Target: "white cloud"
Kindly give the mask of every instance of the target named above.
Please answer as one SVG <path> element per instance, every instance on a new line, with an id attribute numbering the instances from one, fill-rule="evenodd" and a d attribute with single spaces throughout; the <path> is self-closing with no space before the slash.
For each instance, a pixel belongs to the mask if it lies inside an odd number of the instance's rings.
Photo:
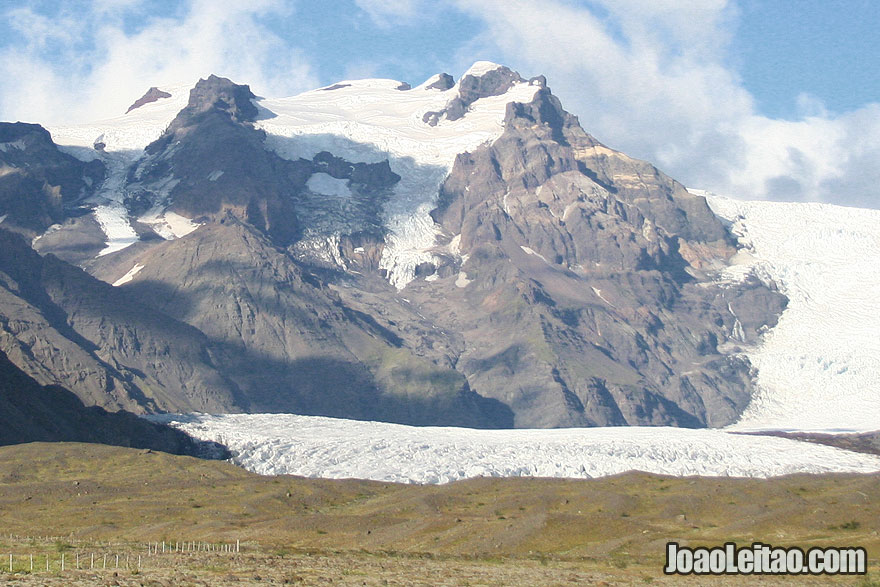
<path id="1" fill-rule="evenodd" d="M 880 207 L 875 180 L 880 173 L 870 159 L 880 152 L 880 106 L 872 105 L 838 117 L 827 112 L 821 102 L 805 94 L 798 99 L 801 117 L 798 121 L 775 120 L 759 115 L 753 99 L 730 64 L 737 11 L 735 2 L 723 0 L 594 0 L 592 8 L 561 0 L 486 0 L 478 3 L 456 0 L 460 9 L 484 21 L 487 30 L 467 47 L 466 51 L 498 56 L 525 75 L 546 74 L 552 88 L 569 110 L 578 115 L 585 129 L 607 144 L 651 161 L 686 184 L 742 197 L 831 201 Z"/>
<path id="2" fill-rule="evenodd" d="M 111 117 L 120 114 L 150 86 L 171 83 L 191 83 L 212 73 L 229 77 L 240 83 L 249 83 L 257 94 L 287 95 L 315 87 L 317 83 L 308 62 L 300 52 L 290 49 L 285 41 L 269 30 L 262 19 L 287 15 L 290 10 L 287 3 L 273 0 L 258 0 L 245 3 L 234 3 L 191 0 L 181 18 L 161 18 L 137 12 L 136 2 L 102 0 L 73 24 L 63 12 L 55 18 L 48 18 L 28 9 L 9 11 L 5 16 L 21 24 L 18 29 L 26 41 L 21 48 L 8 47 L 0 53 L 0 73 L 7 82 L 0 89 L 0 118 L 50 123 Z M 136 12 L 145 23 L 134 32 L 125 31 L 120 18 L 108 18 L 108 11 L 118 16 L 128 10 Z M 82 39 L 87 34 L 94 43 L 84 47 Z M 49 42 L 56 44 L 53 51 L 43 50 Z"/>
<path id="3" fill-rule="evenodd" d="M 379 26 L 385 28 L 389 27 L 395 24 L 410 24 L 417 18 L 423 6 L 422 0 L 355 0 L 356 5 L 367 14 L 374 23 Z"/>

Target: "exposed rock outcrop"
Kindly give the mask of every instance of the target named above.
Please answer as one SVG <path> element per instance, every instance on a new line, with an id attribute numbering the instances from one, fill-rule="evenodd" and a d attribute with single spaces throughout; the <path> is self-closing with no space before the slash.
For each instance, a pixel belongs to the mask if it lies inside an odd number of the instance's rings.
<path id="1" fill-rule="evenodd" d="M 77 207 L 104 178 L 104 165 L 98 160 L 85 163 L 59 150 L 52 140 L 50 134 L 41 125 L 21 123 L 0 123 L 0 215 L 5 216 L 4 227 L 32 237 L 42 233 L 51 225 L 61 221 L 67 216 L 84 213 Z"/>
<path id="2" fill-rule="evenodd" d="M 152 103 L 164 98 L 170 98 L 172 94 L 161 90 L 156 87 L 151 87 L 142 97 L 137 100 L 126 110 L 126 114 L 138 108 L 147 104 Z"/>
<path id="3" fill-rule="evenodd" d="M 751 398 L 749 363 L 737 355 L 721 353 L 719 343 L 738 337 L 737 343 L 755 343 L 759 329 L 774 323 L 785 304 L 784 297 L 757 283 L 725 288 L 712 284 L 711 269 L 721 268 L 734 251 L 729 235 L 702 198 L 693 195 L 652 166 L 609 149 L 584 132 L 545 87 L 530 104 L 509 104 L 504 134 L 491 145 L 460 156 L 444 185 L 434 218 L 455 240 L 465 259 L 458 278 L 450 277 L 414 288 L 413 294 L 444 328 L 463 331 L 466 349 L 457 364 L 477 392 L 511 405 L 521 426 L 660 424 L 684 426 L 719 426 L 733 422 Z M 749 306 L 752 320 L 743 329 L 731 305 Z"/>
<path id="4" fill-rule="evenodd" d="M 217 371 L 223 358 L 209 346 L 207 338 L 196 329 L 146 307 L 142 301 L 50 255 L 39 257 L 20 236 L 0 230 L 0 349 L 20 368 L 43 385 L 58 384 L 76 393 L 86 405 L 97 405 L 112 410 L 125 409 L 138 413 L 157 411 L 238 411 L 247 407 L 233 384 Z"/>
<path id="5" fill-rule="evenodd" d="M 101 408 L 84 406 L 76 395 L 58 386 L 41 386 L 17 367 L 0 350 L 0 445 L 53 441 L 86 442 L 155 450 L 177 454 L 225 458 L 227 451 L 216 445 L 210 446 L 168 426 L 152 423 L 125 412 L 108 412 Z"/>

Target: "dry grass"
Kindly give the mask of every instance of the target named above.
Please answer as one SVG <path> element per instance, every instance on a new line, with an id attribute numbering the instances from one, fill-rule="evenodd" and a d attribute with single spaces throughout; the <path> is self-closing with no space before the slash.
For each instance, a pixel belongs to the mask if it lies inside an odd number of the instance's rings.
<path id="1" fill-rule="evenodd" d="M 174 584 L 254 581 L 252 573 L 279 582 L 300 577 L 312 584 L 322 577 L 346 584 L 416 581 L 425 584 L 563 584 L 572 582 L 668 582 L 661 571 L 667 540 L 693 545 L 763 542 L 778 546 L 848 545 L 866 547 L 875 570 L 880 549 L 880 476 L 838 475 L 814 476 L 800 475 L 770 480 L 673 478 L 637 473 L 593 480 L 477 479 L 439 486 L 412 486 L 355 480 L 338 481 L 256 476 L 229 464 L 105 446 L 78 444 L 32 444 L 0 448 L 0 533 L 24 536 L 59 536 L 84 553 L 94 540 L 120 541 L 123 552 L 145 551 L 143 541 L 245 542 L 245 553 L 235 560 L 215 554 L 180 555 L 181 561 L 134 576 L 125 571 L 113 580 L 139 585 L 147 576 Z M 6 545 L 0 536 L 0 554 L 45 548 L 18 540 Z M 843 584 L 860 584 L 850 576 Z"/>

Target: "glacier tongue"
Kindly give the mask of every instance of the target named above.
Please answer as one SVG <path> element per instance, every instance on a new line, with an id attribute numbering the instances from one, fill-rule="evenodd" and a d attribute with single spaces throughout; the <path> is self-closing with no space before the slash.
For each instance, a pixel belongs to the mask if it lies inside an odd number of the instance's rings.
<path id="1" fill-rule="evenodd" d="M 876 260 L 880 257 L 880 210 L 867 210 L 815 203 L 746 202 L 709 195 L 709 203 L 714 212 L 732 224 L 731 228 L 750 252 L 721 277 L 734 280 L 750 271 L 763 278 L 773 280 L 790 300 L 777 325 L 764 336 L 759 347 L 746 352 L 757 371 L 758 392 L 734 429 L 779 429 L 825 431 L 877 430 L 880 426 L 880 317 L 877 306 L 880 295 L 880 271 Z"/>
<path id="2" fill-rule="evenodd" d="M 222 443 L 232 451 L 236 463 L 258 474 L 287 474 L 326 478 L 358 478 L 407 483 L 445 483 L 479 476 L 502 477 L 525 476 L 579 478 L 599 477 L 635 470 L 678 476 L 694 475 L 711 476 L 764 477 L 796 473 L 869 472 L 880 471 L 880 457 L 781 438 L 744 435 L 717 430 L 630 427 L 535 430 L 479 430 L 458 428 L 414 427 L 391 424 L 283 414 L 256 414 L 206 415 L 154 416 L 150 419 L 167 422 L 201 439 Z"/>

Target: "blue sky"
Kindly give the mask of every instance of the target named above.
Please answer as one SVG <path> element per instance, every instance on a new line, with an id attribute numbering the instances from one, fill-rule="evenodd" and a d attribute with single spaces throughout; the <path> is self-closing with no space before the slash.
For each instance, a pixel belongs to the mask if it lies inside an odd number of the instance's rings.
<path id="1" fill-rule="evenodd" d="M 766 0 L 533 0 L 345 0 L 324 2 L 257 0 L 247 2 L 146 0 L 0 1 L 0 119 L 58 123 L 116 116 L 151 85 L 192 82 L 211 73 L 226 75 L 264 95 L 288 95 L 346 78 L 389 77 L 416 84 L 442 70 L 457 76 L 474 61 L 484 59 L 503 63 L 527 76 L 546 74 L 551 88 L 588 131 L 608 145 L 649 160 L 687 184 L 741 197 L 834 202 L 880 208 L 880 41 L 872 29 L 880 20 L 880 3 L 872 0 L 779 2 Z"/>

